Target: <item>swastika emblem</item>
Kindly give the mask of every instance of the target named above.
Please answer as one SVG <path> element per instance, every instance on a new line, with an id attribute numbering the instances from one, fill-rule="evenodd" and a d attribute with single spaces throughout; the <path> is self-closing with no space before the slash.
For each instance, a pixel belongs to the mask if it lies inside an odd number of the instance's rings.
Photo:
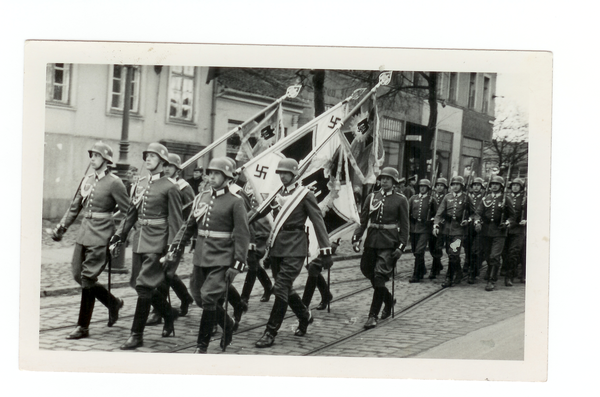
<path id="1" fill-rule="evenodd" d="M 267 172 L 269 168 L 268 166 L 260 166 L 258 163 L 256 167 L 256 173 L 253 175 L 257 178 L 262 178 L 263 180 L 266 179 L 267 173 Z"/>
<path id="2" fill-rule="evenodd" d="M 368 130 L 369 126 L 369 122 L 367 118 L 365 118 L 359 122 L 357 126 L 359 132 L 364 133 Z"/>
<path id="3" fill-rule="evenodd" d="M 333 115 L 332 114 L 328 128 L 333 129 L 337 126 L 338 122 L 341 121 L 341 118 L 337 117 Z"/>

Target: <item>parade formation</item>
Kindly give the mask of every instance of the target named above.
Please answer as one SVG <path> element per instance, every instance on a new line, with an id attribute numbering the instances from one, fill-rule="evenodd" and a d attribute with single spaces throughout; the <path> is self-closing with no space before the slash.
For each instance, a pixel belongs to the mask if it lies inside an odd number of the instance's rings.
<path id="1" fill-rule="evenodd" d="M 334 253 L 342 240 L 350 241 L 355 252 L 361 253 L 360 271 L 372 289 L 371 302 L 363 308 L 366 318 L 363 329 L 374 329 L 380 321 L 394 316 L 396 262 L 410 250 L 415 263 L 409 283 L 419 283 L 443 277 L 442 287 L 449 288 L 461 283 L 465 277 L 471 286 L 481 274 L 487 283 L 482 293 L 495 291 L 498 278 L 504 276 L 504 287 L 511 288 L 516 281 L 525 282 L 525 247 L 527 223 L 526 183 L 519 177 L 511 181 L 494 174 L 486 180 L 472 173 L 466 177 L 439 174 L 433 163 L 431 179 L 409 176 L 406 188 L 396 168 L 372 161 L 368 170 L 353 170 L 370 190 L 364 199 L 352 195 L 357 191 L 347 183 L 348 173 L 356 167 L 356 151 L 344 151 L 345 140 L 338 127 L 314 146 L 309 154 L 299 159 L 281 154 L 284 141 L 290 137 L 260 135 L 265 141 L 262 152 L 249 151 L 255 160 L 277 153 L 271 191 L 254 183 L 242 164 L 228 157 L 213 157 L 205 171 L 197 165 L 192 179 L 185 181 L 180 174 L 189 164 L 158 142 L 150 143 L 143 153 L 144 172 L 135 183 L 126 185 L 111 170 L 113 150 L 101 141 L 88 150 L 91 172 L 86 172 L 66 213 L 51 233 L 58 242 L 79 215 L 81 221 L 72 261 L 72 275 L 81 288 L 81 301 L 77 326 L 66 339 L 88 338 L 95 299 L 108 308 L 110 328 L 118 321 L 123 302 L 97 281 L 103 271 L 111 272 L 111 261 L 130 245 L 132 253 L 130 285 L 138 295 L 129 335 L 123 335 L 122 350 L 133 350 L 144 345 L 144 327 L 164 322 L 162 338 L 174 337 L 176 318 L 186 316 L 193 302 L 202 310 L 197 332 L 196 354 L 208 354 L 211 337 L 221 328 L 220 348 L 224 351 L 232 342 L 246 312 L 265 308 L 249 307 L 250 295 L 259 293 L 261 302 L 271 302 L 267 325 L 254 347 L 267 349 L 274 344 L 289 306 L 299 322 L 293 334 L 302 339 L 315 319 L 309 308 L 316 288 L 321 295 L 317 310 L 326 310 L 334 297 L 329 289 Z M 192 255 L 193 268 L 187 287 L 176 271 L 183 255 Z M 308 275 L 302 297 L 292 286 L 305 267 Z M 377 141 L 373 124 L 359 127 L 356 133 L 369 134 Z M 245 272 L 241 294 L 233 285 L 233 280 Z M 182 303 L 179 308 L 171 307 L 170 288 Z M 331 214 L 343 212 L 352 212 L 341 221 L 334 220 Z M 348 110 L 340 125 L 358 113 Z M 444 275 L 442 261 L 444 251 L 449 261 Z M 123 217 L 119 224 L 113 219 L 117 211 Z M 428 252 L 432 259 L 430 270 L 425 263 Z M 261 287 L 257 293 L 255 286 L 257 278 Z M 340 205 L 344 196 L 353 198 Z M 487 272 L 481 272 L 486 261 Z"/>

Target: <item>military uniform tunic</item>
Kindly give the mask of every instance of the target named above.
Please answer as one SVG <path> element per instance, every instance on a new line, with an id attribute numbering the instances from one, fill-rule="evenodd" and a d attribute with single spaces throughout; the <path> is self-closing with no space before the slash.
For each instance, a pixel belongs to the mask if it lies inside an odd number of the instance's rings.
<path id="1" fill-rule="evenodd" d="M 218 301 L 224 296 L 226 288 L 225 274 L 228 268 L 233 267 L 241 271 L 245 268 L 249 240 L 249 235 L 247 215 L 243 199 L 238 195 L 231 192 L 228 186 L 217 190 L 212 189 L 203 191 L 195 198 L 192 212 L 187 221 L 177 234 L 173 242 L 174 245 L 183 246 L 184 243 L 197 234 L 197 240 L 193 258 L 194 267 L 190 284 L 191 293 L 197 303 L 201 301 L 204 308 L 209 309 L 215 309 Z"/>
<path id="2" fill-rule="evenodd" d="M 428 194 L 416 194 L 410 198 L 408 203 L 409 208 L 411 243 L 412 249 L 414 255 L 419 255 L 425 252 L 431 231 L 431 224 L 430 219 L 435 214 L 434 199 Z"/>
<path id="3" fill-rule="evenodd" d="M 433 235 L 433 232 L 430 236 L 429 247 L 430 253 L 434 259 L 438 260 L 442 258 L 443 252 L 443 248 L 445 245 L 445 229 L 443 226 L 443 220 L 440 227 L 440 231 L 437 236 Z M 438 209 L 446 193 L 433 192 L 433 212 L 431 213 L 431 217 L 435 217 Z"/>
<path id="4" fill-rule="evenodd" d="M 85 287 L 91 287 L 97 280 L 105 265 L 106 259 L 107 244 L 116 227 L 113 217 L 113 212 L 118 208 L 122 213 L 128 209 L 129 201 L 125 188 L 121 179 L 109 172 L 98 174 L 94 172 L 85 176 L 78 191 L 69 208 L 60 223 L 67 228 L 72 225 L 78 215 L 82 213 L 83 219 L 77 237 L 72 263 L 72 272 L 74 279 Z"/>
<path id="5" fill-rule="evenodd" d="M 141 178 L 136 186 L 132 203 L 116 233 L 124 242 L 132 227 L 136 226 L 136 236 L 132 240 L 133 260 L 141 264 L 141 268 L 135 282 L 136 287 L 155 288 L 165 280 L 164 272 L 159 261 L 161 256 L 165 254 L 167 245 L 172 241 L 182 223 L 181 200 L 181 195 L 174 179 L 166 178 L 162 172 Z"/>
<path id="6" fill-rule="evenodd" d="M 526 225 L 520 225 L 520 222 L 527 219 L 527 202 L 525 194 L 522 192 L 515 194 L 511 192 L 509 196 L 511 199 L 509 203 L 514 213 L 514 218 L 508 230 L 508 234 L 506 243 L 508 247 L 508 260 L 509 264 L 508 268 L 511 273 L 508 277 L 514 277 L 518 266 L 518 264 L 522 257 L 522 253 L 525 245 L 526 237 Z"/>

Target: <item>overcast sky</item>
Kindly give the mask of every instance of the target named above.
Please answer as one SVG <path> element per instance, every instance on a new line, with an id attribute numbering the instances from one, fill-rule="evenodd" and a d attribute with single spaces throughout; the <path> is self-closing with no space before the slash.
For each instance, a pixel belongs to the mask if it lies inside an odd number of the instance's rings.
<path id="1" fill-rule="evenodd" d="M 497 77 L 496 90 L 496 95 L 505 98 L 497 98 L 497 101 L 505 100 L 514 102 L 524 112 L 528 114 L 529 107 L 528 104 L 529 99 L 528 86 L 528 76 L 525 74 L 505 74 L 499 73 Z"/>

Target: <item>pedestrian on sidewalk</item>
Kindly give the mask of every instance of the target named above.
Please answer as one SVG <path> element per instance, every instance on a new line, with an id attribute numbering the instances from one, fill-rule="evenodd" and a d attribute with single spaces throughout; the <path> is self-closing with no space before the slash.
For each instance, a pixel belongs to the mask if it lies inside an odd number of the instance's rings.
<path id="1" fill-rule="evenodd" d="M 186 242 L 197 234 L 198 238 L 193 258 L 193 269 L 190 282 L 190 289 L 195 301 L 203 309 L 198 331 L 196 354 L 206 354 L 214 327 L 218 323 L 224 331 L 221 341 L 222 350 L 232 342 L 234 321 L 226 312 L 223 305 L 227 289 L 237 275 L 245 269 L 249 238 L 247 215 L 242 198 L 230 190 L 229 183 L 234 177 L 232 164 L 223 156 L 211 160 L 208 169 L 208 181 L 211 188 L 202 192 L 195 198 L 192 213 L 178 233 L 169 248 L 168 261 L 174 261 L 180 255 Z"/>
<path id="2" fill-rule="evenodd" d="M 135 283 L 135 289 L 138 295 L 134 317 L 129 338 L 120 348 L 124 350 L 134 349 L 143 345 L 143 333 L 152 303 L 165 320 L 162 336 L 167 337 L 174 333 L 172 308 L 167 299 L 168 286 L 166 282 L 166 273 L 160 260 L 166 254 L 167 246 L 173 239 L 182 222 L 181 197 L 178 187 L 175 181 L 166 177 L 163 168 L 169 161 L 167 148 L 159 143 L 151 143 L 143 153 L 143 157 L 148 174 L 140 179 L 135 188 L 134 197 L 125 217 L 111 240 L 111 246 L 116 255 L 132 228 L 136 224 L 138 236 L 132 240 L 133 260 L 141 265 Z"/>
<path id="3" fill-rule="evenodd" d="M 129 201 L 124 184 L 117 176 L 109 172 L 108 164 L 112 164 L 112 149 L 106 144 L 100 141 L 94 144 L 88 152 L 90 157 L 90 165 L 93 171 L 84 177 L 69 208 L 58 225 L 54 228 L 52 239 L 59 241 L 81 212 L 83 218 L 77 237 L 72 263 L 72 273 L 76 282 L 82 286 L 79 316 L 76 329 L 68 335 L 66 339 L 77 339 L 89 337 L 89 325 L 91 321 L 95 300 L 96 298 L 109 309 L 108 327 L 112 327 L 118 319 L 119 310 L 123 305 L 123 300 L 115 297 L 102 285 L 98 282 L 98 278 L 107 265 L 107 244 L 115 229 L 115 223 L 112 216 L 117 206 L 122 211 L 127 211 Z"/>
<path id="4" fill-rule="evenodd" d="M 396 263 L 403 253 L 409 238 L 409 211 L 407 198 L 393 189 L 395 183 L 399 182 L 399 172 L 392 167 L 385 167 L 378 178 L 381 184 L 381 188 L 378 192 L 370 194 L 365 200 L 360 217 L 361 223 L 353 235 L 352 240 L 355 251 L 359 251 L 361 237 L 365 231 L 367 232 L 360 266 L 362 274 L 371 282 L 374 291 L 367 321 L 364 325 L 365 330 L 376 327 L 381 306 L 385 304 L 381 316 L 382 320 L 390 316 L 393 309 L 394 299 L 385 284 L 393 277 Z"/>
<path id="5" fill-rule="evenodd" d="M 269 251 L 269 255 L 267 259 L 270 263 L 274 280 L 274 291 L 275 299 L 267 325 L 263 335 L 254 345 L 258 348 L 264 348 L 272 346 L 279 329 L 282 324 L 288 305 L 299 320 L 299 325 L 295 332 L 295 336 L 304 336 L 313 320 L 311 312 L 304 304 L 298 293 L 293 288 L 293 284 L 300 273 L 308 253 L 308 237 L 306 233 L 305 224 L 308 218 L 313 223 L 319 247 L 319 254 L 324 269 L 330 268 L 332 264 L 332 252 L 326 227 L 316 197 L 308 188 L 301 185 L 296 179 L 299 174 L 298 162 L 291 158 L 285 158 L 280 160 L 276 171 L 279 175 L 284 188 L 270 205 L 275 218 L 272 231 L 267 244 Z"/>

